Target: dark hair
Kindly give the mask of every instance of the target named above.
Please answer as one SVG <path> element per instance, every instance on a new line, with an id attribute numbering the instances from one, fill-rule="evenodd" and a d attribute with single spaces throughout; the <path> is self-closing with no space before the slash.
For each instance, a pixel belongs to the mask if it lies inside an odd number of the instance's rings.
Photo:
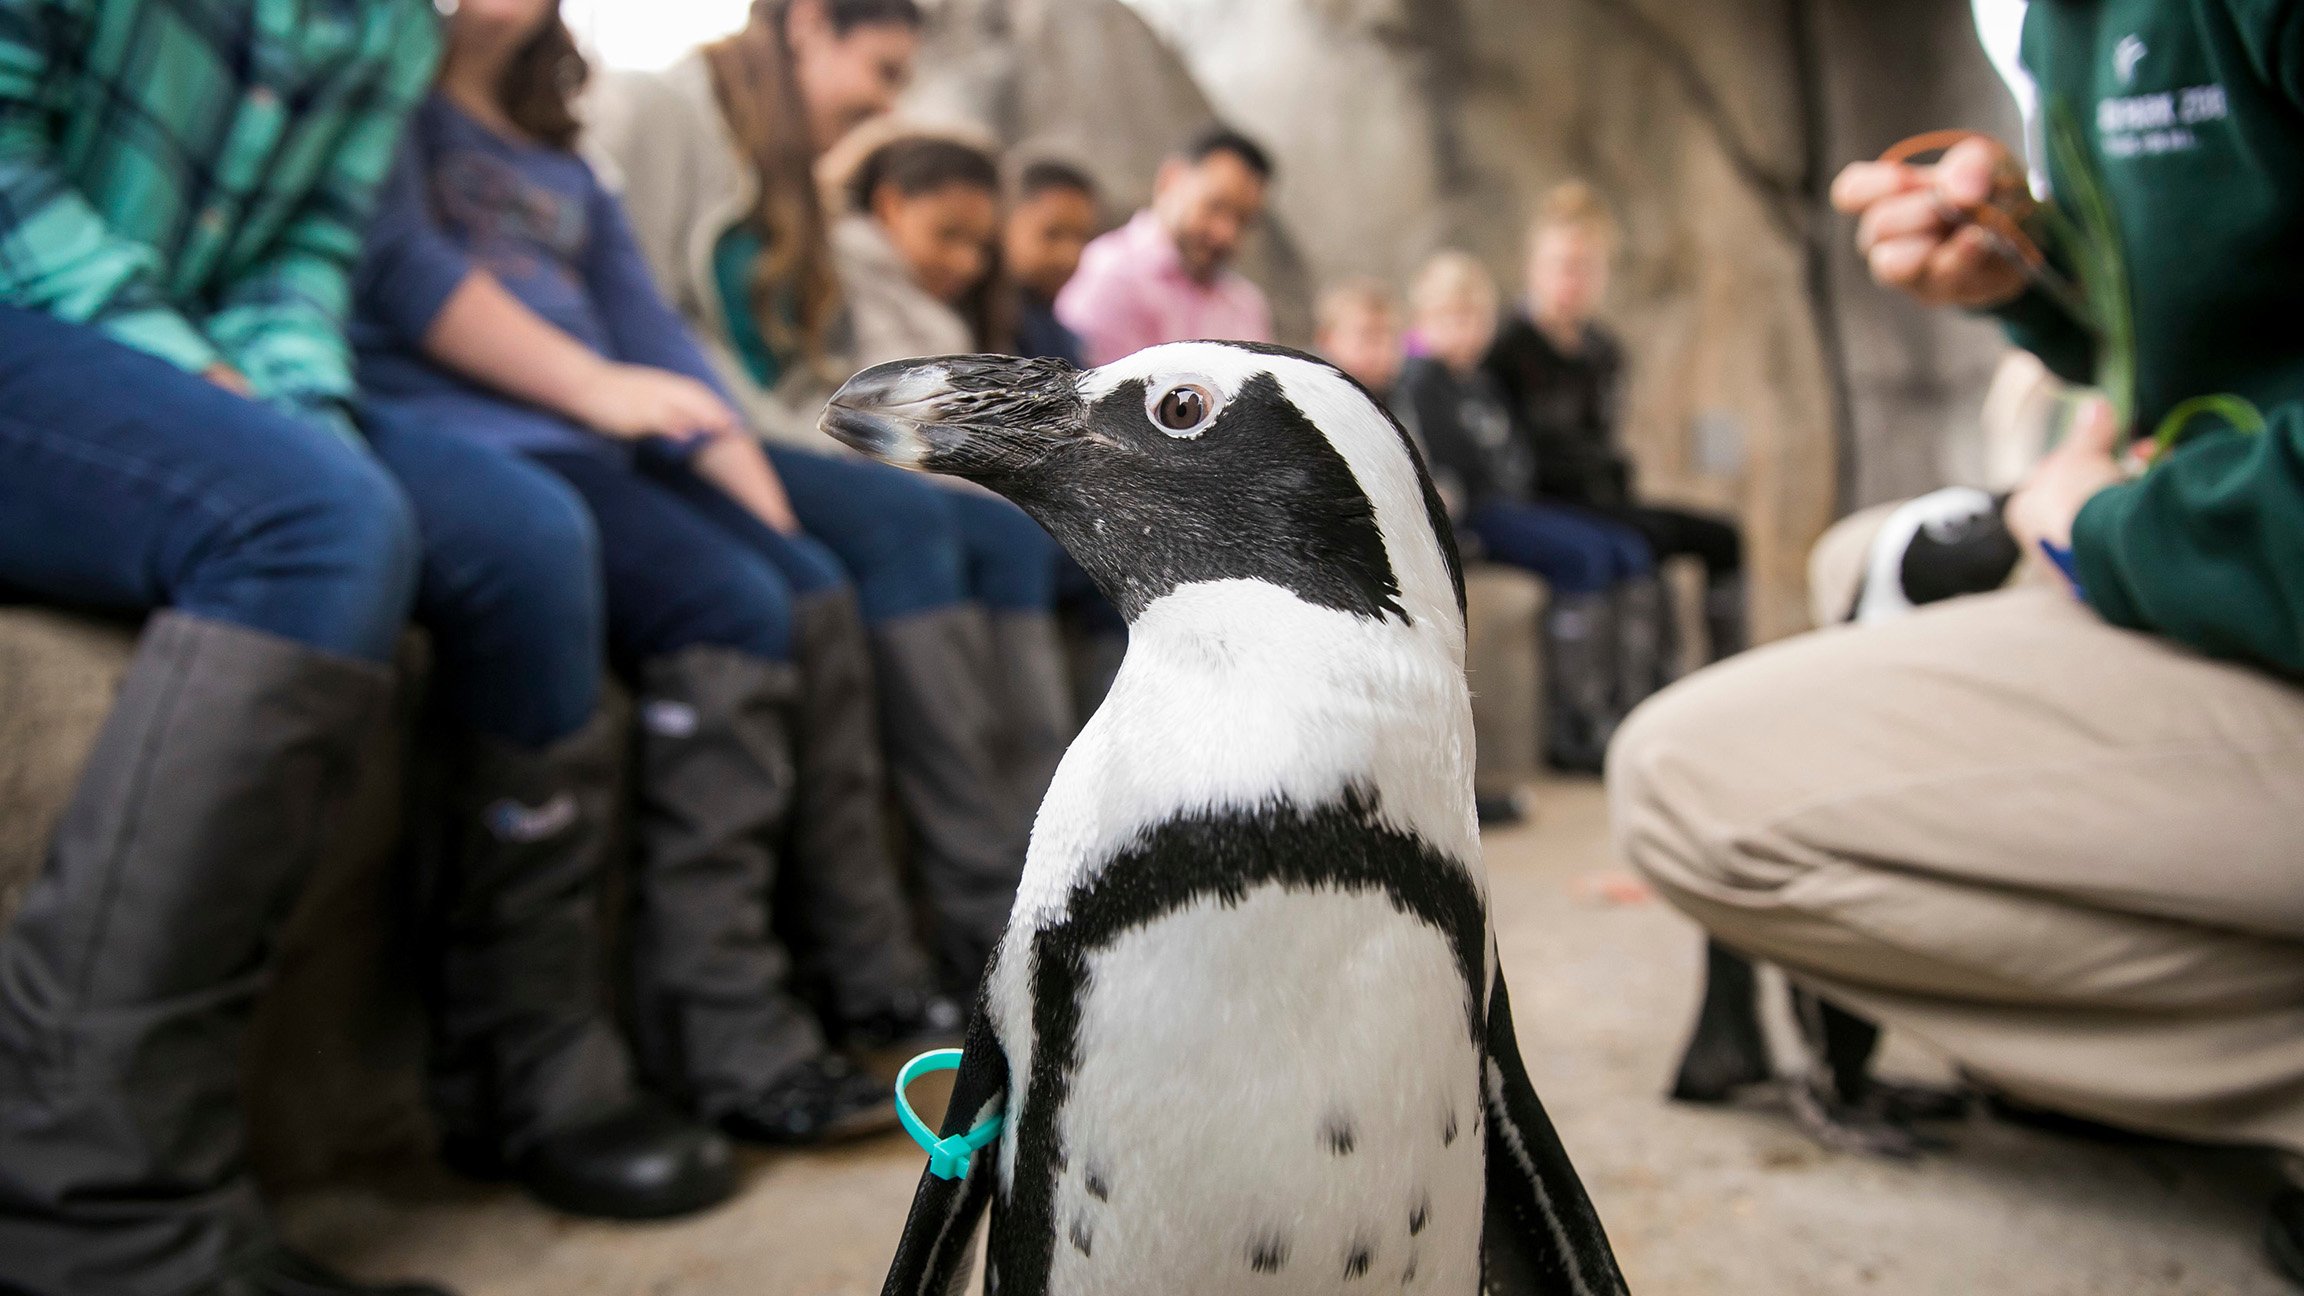
<path id="1" fill-rule="evenodd" d="M 521 45 L 506 65 L 496 88 L 499 106 L 515 127 L 555 149 L 573 149 L 581 128 L 573 104 L 590 71 L 571 32 L 556 12 Z"/>
<path id="2" fill-rule="evenodd" d="M 1197 164 L 1219 153 L 1230 153 L 1263 180 L 1269 182 L 1274 174 L 1274 164 L 1268 152 L 1257 142 L 1241 132 L 1219 123 L 1205 129 L 1190 139 L 1179 153 L 1185 160 Z"/>
<path id="3" fill-rule="evenodd" d="M 1029 162 L 1018 174 L 1015 190 L 1016 202 L 1027 202 L 1045 193 L 1058 189 L 1077 192 L 1093 202 L 1098 199 L 1098 189 L 1092 178 L 1082 169 L 1069 163 L 1052 159 L 1039 159 Z"/>
<path id="4" fill-rule="evenodd" d="M 752 169 L 759 197 L 749 220 L 762 245 L 749 276 L 751 310 L 770 346 L 779 351 L 797 350 L 807 364 L 823 371 L 829 363 L 829 335 L 839 301 L 839 282 L 814 173 L 815 151 L 787 36 L 791 0 L 754 0 L 746 26 L 703 51 L 721 113 Z M 844 36 L 858 27 L 891 24 L 919 30 L 925 21 L 917 0 L 819 0 L 835 33 Z"/>
<path id="5" fill-rule="evenodd" d="M 870 216 L 874 197 L 884 185 L 891 186 L 903 197 L 921 197 L 955 185 L 980 190 L 998 199 L 1000 192 L 998 164 L 990 154 L 971 144 L 947 136 L 910 134 L 882 143 L 865 156 L 847 181 L 845 196 L 852 211 Z M 987 246 L 984 276 L 953 307 L 969 327 L 975 347 L 984 352 L 1012 351 L 1013 303 L 1001 259 L 997 237 Z"/>
<path id="6" fill-rule="evenodd" d="M 956 184 L 998 195 L 1000 191 L 998 164 L 982 150 L 953 138 L 911 134 L 880 145 L 864 158 L 848 181 L 846 195 L 851 210 L 869 214 L 874 197 L 883 185 L 891 185 L 904 197 L 918 197 Z"/>

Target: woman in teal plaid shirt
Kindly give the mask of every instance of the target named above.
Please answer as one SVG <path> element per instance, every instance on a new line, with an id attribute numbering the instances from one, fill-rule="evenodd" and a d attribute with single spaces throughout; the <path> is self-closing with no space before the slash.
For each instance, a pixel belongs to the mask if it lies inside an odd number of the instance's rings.
<path id="1" fill-rule="evenodd" d="M 0 0 L 0 595 L 150 614 L 138 654 L 24 907 L 0 940 L 0 1290 L 44 1296 L 334 1296 L 362 1291 L 434 1296 L 429 1285 L 360 1286 L 275 1242 L 247 1174 L 237 1069 L 243 1029 L 284 916 L 334 822 L 364 735 L 384 721 L 393 649 L 419 584 L 434 579 L 404 496 L 355 435 L 345 314 L 367 216 L 409 114 L 430 85 L 440 43 L 431 0 Z M 692 1208 L 726 1194 L 733 1182 L 724 1141 L 635 1097 L 620 1042 L 580 1004 L 584 980 L 502 960 L 462 971 L 503 989 L 505 1019 L 548 1017 L 558 1048 L 525 1083 L 590 1120 L 558 1150 L 606 1179 L 597 1210 Z M 559 837 L 568 793 L 529 766 L 486 766 L 511 781 L 488 821 L 521 844 L 489 885 L 523 895 L 527 935 L 584 966 L 590 863 Z M 508 497 L 482 557 L 521 562 L 523 501 Z"/>

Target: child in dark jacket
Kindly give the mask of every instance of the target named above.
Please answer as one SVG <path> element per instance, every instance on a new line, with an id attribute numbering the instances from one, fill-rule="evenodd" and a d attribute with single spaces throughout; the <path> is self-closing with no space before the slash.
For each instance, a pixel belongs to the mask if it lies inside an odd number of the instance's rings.
<path id="1" fill-rule="evenodd" d="M 1495 286 L 1480 263 L 1461 253 L 1442 253 L 1428 262 L 1411 291 L 1414 324 L 1425 352 L 1404 364 L 1392 405 L 1420 440 L 1468 553 L 1528 570 L 1544 578 L 1551 592 L 1544 625 L 1548 672 L 1547 747 L 1551 760 L 1565 768 L 1597 770 L 1617 722 L 1662 682 L 1667 634 L 1654 557 L 1637 531 L 1596 514 L 1537 497 L 1538 453 L 1482 364 L 1495 331 L 1498 305 Z"/>

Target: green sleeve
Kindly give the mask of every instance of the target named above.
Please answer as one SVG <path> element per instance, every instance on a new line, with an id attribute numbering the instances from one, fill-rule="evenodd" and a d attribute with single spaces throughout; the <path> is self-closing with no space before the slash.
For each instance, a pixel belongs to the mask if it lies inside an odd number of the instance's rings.
<path id="1" fill-rule="evenodd" d="M 2069 382 L 2088 386 L 2095 381 L 2096 346 L 2094 337 L 2066 314 L 2056 302 L 2038 288 L 2030 288 L 2012 302 L 1993 310 L 2011 344 L 2038 357 L 2052 372 Z"/>
<path id="2" fill-rule="evenodd" d="M 69 182 L 55 160 L 54 107 L 43 99 L 43 86 L 58 62 L 84 53 L 56 48 L 55 33 L 63 27 L 44 0 L 0 0 L 0 300 L 98 329 L 117 340 L 197 373 L 220 360 L 220 355 L 196 327 L 168 305 L 160 285 L 158 257 L 148 245 L 117 235 L 99 212 Z"/>
<path id="3" fill-rule="evenodd" d="M 375 195 L 395 156 L 403 126 L 429 86 L 436 53 L 435 25 L 428 12 L 411 8 L 412 20 L 393 43 L 391 60 L 364 102 L 352 111 L 336 139 L 328 165 L 267 252 L 222 294 L 218 309 L 205 321 L 206 330 L 261 397 L 292 406 L 323 406 L 352 398 L 355 385 L 346 331 L 352 282 Z"/>
<path id="4" fill-rule="evenodd" d="M 2073 527 L 2073 554 L 2087 600 L 2113 624 L 2159 634 L 2216 656 L 2246 661 L 2304 677 L 2304 403 L 2277 407 L 2259 435 L 2225 429 L 2195 437 L 2144 478 L 2101 491 L 2084 506 Z"/>

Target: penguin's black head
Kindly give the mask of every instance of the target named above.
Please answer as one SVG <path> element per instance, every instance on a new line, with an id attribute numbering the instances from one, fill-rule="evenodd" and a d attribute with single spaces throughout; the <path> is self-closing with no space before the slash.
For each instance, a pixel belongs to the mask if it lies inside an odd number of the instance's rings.
<path id="1" fill-rule="evenodd" d="M 1080 372 L 1061 362 L 990 356 L 941 357 L 885 363 L 855 376 L 834 397 L 821 422 L 828 434 L 883 462 L 975 480 L 1013 500 L 1055 535 L 1130 619 L 1180 585 L 1225 580 L 1262 580 L 1315 605 L 1402 623 L 1462 617 L 1462 579 L 1451 531 L 1415 446 L 1378 400 L 1327 363 L 1280 347 L 1192 341 L 1154 347 L 1098 369 Z"/>

